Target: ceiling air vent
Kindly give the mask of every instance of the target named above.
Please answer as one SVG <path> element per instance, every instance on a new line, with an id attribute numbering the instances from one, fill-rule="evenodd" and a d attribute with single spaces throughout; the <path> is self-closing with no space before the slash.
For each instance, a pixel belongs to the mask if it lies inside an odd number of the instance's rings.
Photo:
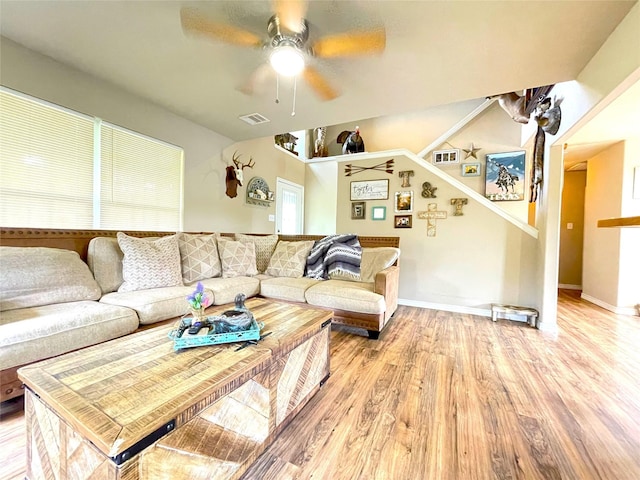
<path id="1" fill-rule="evenodd" d="M 258 113 L 247 114 L 249 115 L 240 116 L 239 118 L 250 125 L 256 125 L 269 122 L 270 120 Z"/>

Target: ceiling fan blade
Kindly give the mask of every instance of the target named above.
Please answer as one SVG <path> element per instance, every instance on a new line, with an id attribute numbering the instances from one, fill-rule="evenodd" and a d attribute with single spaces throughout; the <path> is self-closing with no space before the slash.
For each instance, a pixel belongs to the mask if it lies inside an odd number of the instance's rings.
<path id="1" fill-rule="evenodd" d="M 209 21 L 203 14 L 194 9 L 184 7 L 181 11 L 181 24 L 185 32 L 203 35 L 215 40 L 220 40 L 230 44 L 243 46 L 258 47 L 262 45 L 262 41 L 260 37 L 253 33 L 248 31 L 231 25 Z"/>
<path id="2" fill-rule="evenodd" d="M 340 95 L 319 72 L 314 67 L 306 66 L 303 72 L 304 79 L 320 98 L 325 101 L 329 101 L 334 99 Z"/>
<path id="3" fill-rule="evenodd" d="M 281 25 L 290 31 L 300 33 L 304 28 L 304 20 L 307 10 L 307 0 L 273 0 L 272 3 L 273 10 L 280 20 Z"/>
<path id="4" fill-rule="evenodd" d="M 342 34 L 332 35 L 321 38 L 313 45 L 312 49 L 315 56 L 323 58 L 364 55 L 383 52 L 386 45 L 386 35 L 385 31 L 382 27 L 381 29 L 365 32 L 350 32 Z"/>
<path id="5" fill-rule="evenodd" d="M 238 87 L 238 90 L 247 95 L 252 95 L 260 86 L 264 86 L 266 79 L 272 74 L 272 70 L 271 66 L 267 63 L 262 63 L 252 72 L 245 82 Z"/>

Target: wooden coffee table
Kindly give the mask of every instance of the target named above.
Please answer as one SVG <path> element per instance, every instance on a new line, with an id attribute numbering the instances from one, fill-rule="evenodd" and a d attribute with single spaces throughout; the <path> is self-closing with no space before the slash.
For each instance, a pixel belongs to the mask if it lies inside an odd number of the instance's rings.
<path id="1" fill-rule="evenodd" d="M 161 326 L 25 367 L 19 370 L 19 377 L 26 384 L 25 411 L 27 427 L 27 477 L 32 480 L 44 478 L 157 479 L 239 478 L 315 393 L 329 375 L 329 352 L 331 311 L 261 299 L 250 299 L 246 304 L 258 321 L 265 323 L 263 333 L 274 332 L 257 344 L 237 351 L 239 344 L 199 347 L 175 351 L 168 335 L 173 326 Z M 221 313 L 225 307 L 210 310 L 211 314 Z"/>

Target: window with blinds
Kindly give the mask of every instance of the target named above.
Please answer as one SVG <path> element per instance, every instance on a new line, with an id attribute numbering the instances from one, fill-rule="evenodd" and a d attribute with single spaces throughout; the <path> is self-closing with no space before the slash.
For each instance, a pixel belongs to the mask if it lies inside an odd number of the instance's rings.
<path id="1" fill-rule="evenodd" d="M 17 227 L 143 230 L 159 230 L 176 231 L 182 229 L 183 152 L 180 148 L 101 121 L 18 93 L 2 87 L 0 91 L 0 225 Z"/>

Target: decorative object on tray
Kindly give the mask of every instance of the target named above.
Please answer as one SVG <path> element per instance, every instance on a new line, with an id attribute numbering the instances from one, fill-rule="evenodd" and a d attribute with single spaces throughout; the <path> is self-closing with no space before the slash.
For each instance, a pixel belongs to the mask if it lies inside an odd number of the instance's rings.
<path id="1" fill-rule="evenodd" d="M 466 198 L 452 198 L 450 202 L 452 203 L 450 204 L 455 206 L 455 210 L 453 214 L 455 216 L 462 216 L 464 215 L 462 210 L 463 206 L 464 205 L 468 204 L 468 199 Z"/>
<path id="2" fill-rule="evenodd" d="M 462 164 L 462 175 L 463 177 L 472 176 L 480 176 L 481 172 L 481 165 L 478 161 L 478 163 L 466 163 Z"/>
<path id="3" fill-rule="evenodd" d="M 391 174 L 393 173 L 394 159 L 390 159 L 385 162 L 375 165 L 371 167 L 363 167 L 355 165 L 347 164 L 345 167 L 345 176 L 351 176 L 355 174 L 360 173 L 367 170 L 373 170 L 382 171 Z"/>
<path id="4" fill-rule="evenodd" d="M 509 152 L 490 154 L 486 154 L 485 180 L 486 185 L 485 195 L 489 200 L 496 201 L 524 200 L 524 192 L 525 158 L 525 151 L 517 151 L 515 152 Z"/>
<path id="5" fill-rule="evenodd" d="M 422 185 L 422 190 L 421 194 L 423 198 L 436 198 L 435 192 L 437 189 L 437 187 L 433 186 L 428 182 L 424 182 Z"/>
<path id="6" fill-rule="evenodd" d="M 352 202 L 351 211 L 351 219 L 365 219 L 366 206 L 366 202 Z"/>
<path id="7" fill-rule="evenodd" d="M 389 191 L 389 179 L 384 179 L 382 180 L 352 181 L 350 184 L 350 201 L 369 200 L 384 200 L 388 199 Z"/>
<path id="8" fill-rule="evenodd" d="M 471 145 L 470 149 L 463 149 L 466 155 L 465 154 L 465 159 L 472 157 L 476 159 L 477 159 L 476 153 L 480 150 L 482 149 L 480 148 L 476 148 L 472 142 Z"/>
<path id="9" fill-rule="evenodd" d="M 226 195 L 231 198 L 235 198 L 237 195 L 237 190 L 238 186 L 242 186 L 243 178 L 243 172 L 244 168 L 252 168 L 255 164 L 251 156 L 248 164 L 243 164 L 239 162 L 240 155 L 236 155 L 238 152 L 234 152 L 232 159 L 233 165 L 226 166 L 226 177 L 225 181 L 226 185 Z"/>
<path id="10" fill-rule="evenodd" d="M 176 329 L 169 332 L 169 338 L 174 339 L 174 349 L 178 350 L 184 348 L 233 342 L 259 340 L 262 324 L 257 323 L 253 315 L 244 304 L 246 297 L 241 293 L 235 297 L 235 307 L 217 316 L 213 315 L 202 318 L 192 317 L 185 317 L 181 319 Z M 191 296 L 188 297 L 193 312 L 198 302 L 198 296 L 201 292 L 197 289 L 194 293 L 194 304 L 192 304 Z"/>
<path id="11" fill-rule="evenodd" d="M 460 153 L 459 149 L 448 149 L 446 150 L 439 150 L 433 151 L 432 158 L 432 164 L 437 165 L 443 165 L 455 163 L 459 163 Z"/>
<path id="12" fill-rule="evenodd" d="M 374 206 L 376 207 L 372 207 L 372 220 L 385 220 L 386 218 L 386 207 L 382 206 Z"/>
<path id="13" fill-rule="evenodd" d="M 365 152 L 365 147 L 364 142 L 360 134 L 359 127 L 355 126 L 355 131 L 344 131 L 339 134 L 337 138 L 337 143 L 343 145 L 342 150 L 342 154 Z"/>
<path id="14" fill-rule="evenodd" d="M 395 192 L 395 213 L 409 213 L 413 211 L 413 191 L 401 191 L 399 192 Z"/>
<path id="15" fill-rule="evenodd" d="M 397 228 L 412 228 L 412 215 L 397 215 L 395 216 L 394 227 Z"/>
<path id="16" fill-rule="evenodd" d="M 274 192 L 271 191 L 266 181 L 261 177 L 253 177 L 247 185 L 246 194 L 246 202 L 250 204 L 264 206 L 269 206 L 274 199 Z"/>
<path id="17" fill-rule="evenodd" d="M 198 282 L 196 286 L 196 290 L 191 294 L 187 298 L 187 299 L 191 313 L 196 321 L 204 321 L 205 317 L 205 309 L 211 304 L 211 300 L 206 294 L 202 283 Z"/>
<path id="18" fill-rule="evenodd" d="M 411 187 L 410 181 L 410 177 L 414 177 L 414 171 L 412 170 L 404 170 L 406 171 L 402 171 L 398 172 L 399 176 L 402 180 L 402 184 L 401 187 L 403 188 L 407 188 Z"/>

